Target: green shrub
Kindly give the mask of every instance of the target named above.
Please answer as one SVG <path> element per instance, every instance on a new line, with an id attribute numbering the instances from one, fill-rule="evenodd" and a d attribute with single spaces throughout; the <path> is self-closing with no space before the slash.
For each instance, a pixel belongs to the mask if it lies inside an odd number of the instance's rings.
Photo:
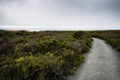
<path id="1" fill-rule="evenodd" d="M 83 62 L 84 58 L 82 53 L 88 51 L 91 45 L 91 37 L 85 32 L 81 32 L 83 31 L 78 32 L 56 31 L 48 31 L 36 32 L 16 31 L 4 31 L 0 33 L 0 35 L 2 35 L 0 39 L 1 46 L 0 47 L 0 71 L 0 80 L 66 80 L 66 76 L 67 76 L 74 73 L 80 65 Z M 73 48 L 72 44 L 77 41 L 80 44 L 82 44 L 82 51 L 76 52 Z"/>

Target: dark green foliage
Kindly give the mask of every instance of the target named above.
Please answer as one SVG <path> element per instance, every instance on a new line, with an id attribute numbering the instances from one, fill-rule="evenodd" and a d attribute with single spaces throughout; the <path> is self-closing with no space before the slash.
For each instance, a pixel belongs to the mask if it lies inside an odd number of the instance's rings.
<path id="1" fill-rule="evenodd" d="M 0 45 L 1 43 L 0 50 L 0 80 L 66 80 L 66 76 L 67 76 L 74 73 L 81 63 L 83 62 L 84 58 L 82 53 L 84 53 L 88 51 L 91 46 L 91 41 L 92 43 L 91 37 L 85 32 L 75 32 L 55 31 L 50 31 L 36 32 L 16 31 L 0 31 Z M 78 48 L 79 50 L 79 47 L 73 48 L 72 44 L 77 41 L 79 45 L 80 43 L 81 45 L 81 51 L 77 51 Z"/>
<path id="2" fill-rule="evenodd" d="M 74 38 L 79 39 L 77 38 L 82 38 L 84 36 L 84 32 L 82 31 L 77 31 L 79 32 L 75 32 L 73 35 Z"/>

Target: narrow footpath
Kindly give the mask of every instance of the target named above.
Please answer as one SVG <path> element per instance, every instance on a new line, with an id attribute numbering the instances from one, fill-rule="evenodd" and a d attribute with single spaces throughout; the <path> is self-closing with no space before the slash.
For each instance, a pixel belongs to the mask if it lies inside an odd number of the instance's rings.
<path id="1" fill-rule="evenodd" d="M 85 55 L 85 61 L 79 68 L 76 72 L 75 75 L 71 76 L 68 77 L 68 80 L 120 80 L 120 56 L 118 56 L 120 53 L 118 52 L 109 45 L 107 44 L 102 40 L 97 38 L 93 38 L 94 41 L 93 41 L 91 50 L 86 54 Z"/>

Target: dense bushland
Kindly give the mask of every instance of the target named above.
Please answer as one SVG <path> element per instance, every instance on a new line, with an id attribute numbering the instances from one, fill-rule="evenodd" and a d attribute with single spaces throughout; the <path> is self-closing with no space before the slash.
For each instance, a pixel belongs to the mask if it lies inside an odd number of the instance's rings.
<path id="1" fill-rule="evenodd" d="M 74 73 L 79 66 L 83 61 L 84 60 L 83 53 L 85 53 L 90 49 L 92 40 L 90 36 L 87 32 L 80 31 L 78 32 L 62 31 L 50 31 L 36 32 L 16 31 L 2 31 L 1 29 L 0 34 L 0 80 L 65 80 L 67 75 L 74 74 Z"/>
<path id="2" fill-rule="evenodd" d="M 103 39 L 108 43 L 112 45 L 113 47 L 119 51 L 120 51 L 120 30 L 111 30 L 107 31 L 94 31 L 90 32 L 93 37 L 95 37 Z"/>

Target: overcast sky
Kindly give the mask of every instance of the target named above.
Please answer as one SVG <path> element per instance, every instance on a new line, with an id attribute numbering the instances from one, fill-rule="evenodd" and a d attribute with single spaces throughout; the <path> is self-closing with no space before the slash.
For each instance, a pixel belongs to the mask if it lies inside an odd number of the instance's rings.
<path id="1" fill-rule="evenodd" d="M 36 30 L 90 30 L 109 29 L 120 29 L 120 0 L 0 0 L 0 29 L 17 29 Z"/>

